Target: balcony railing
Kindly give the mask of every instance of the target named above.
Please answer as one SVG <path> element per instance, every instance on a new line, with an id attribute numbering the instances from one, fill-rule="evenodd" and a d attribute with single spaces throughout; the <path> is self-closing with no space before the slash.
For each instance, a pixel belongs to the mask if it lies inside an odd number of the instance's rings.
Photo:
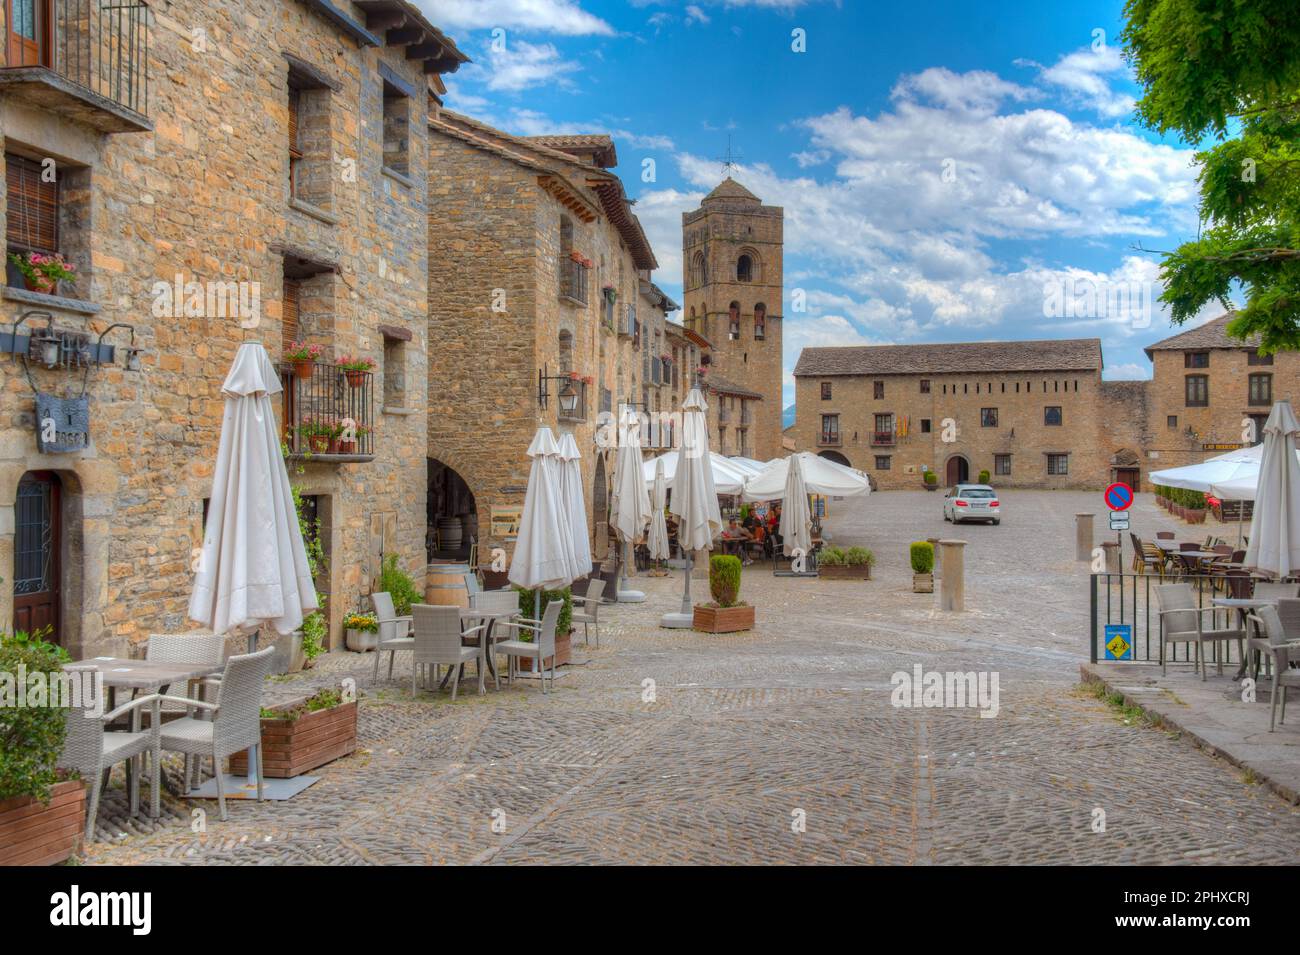
<path id="1" fill-rule="evenodd" d="M 837 431 L 824 431 L 820 433 L 818 442 L 819 446 L 829 446 L 833 447 L 841 445 L 841 434 Z"/>
<path id="2" fill-rule="evenodd" d="M 731 419 L 731 414 L 730 409 L 720 404 L 718 411 L 718 422 L 721 424 L 729 423 Z"/>
<path id="3" fill-rule="evenodd" d="M 104 132 L 143 131 L 153 128 L 148 119 L 149 6 L 144 0 L 37 0 L 32 8 L 36 21 L 25 27 L 17 22 L 9 24 L 4 36 L 4 68 L 0 70 L 0 88 L 21 92 L 24 99 L 55 112 L 82 120 Z"/>
<path id="4" fill-rule="evenodd" d="M 894 446 L 896 442 L 896 437 L 893 431 L 880 431 L 871 433 L 870 444 L 873 447 L 887 447 Z"/>
<path id="5" fill-rule="evenodd" d="M 373 406 L 373 373 L 346 371 L 329 362 L 312 363 L 310 376 L 298 377 L 292 364 L 283 365 L 281 375 L 284 392 L 284 438 L 291 456 L 344 462 L 372 460 L 375 454 Z"/>
<path id="6" fill-rule="evenodd" d="M 611 331 L 615 330 L 616 324 L 616 300 L 604 295 L 602 303 L 602 322 Z"/>
<path id="7" fill-rule="evenodd" d="M 658 358 L 652 358 L 650 362 L 651 374 L 651 382 L 655 385 L 661 385 L 664 381 L 664 375 L 662 359 Z"/>
<path id="8" fill-rule="evenodd" d="M 581 306 L 586 306 L 589 301 L 589 270 L 585 265 L 570 258 L 561 260 L 560 265 L 560 299 Z"/>
<path id="9" fill-rule="evenodd" d="M 617 330 L 620 337 L 635 338 L 637 330 L 637 315 L 635 305 L 627 304 L 624 307 L 620 316 Z"/>

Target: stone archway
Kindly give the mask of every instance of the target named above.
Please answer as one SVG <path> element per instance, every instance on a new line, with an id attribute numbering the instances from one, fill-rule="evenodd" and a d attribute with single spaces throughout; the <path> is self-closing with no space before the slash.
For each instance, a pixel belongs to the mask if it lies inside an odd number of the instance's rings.
<path id="1" fill-rule="evenodd" d="M 1131 449 L 1120 449 L 1111 457 L 1111 481 L 1123 483 L 1129 486 L 1135 492 L 1140 491 L 1141 459 L 1137 452 Z"/>
<path id="2" fill-rule="evenodd" d="M 831 450 L 824 450 L 819 452 L 819 456 L 838 464 L 848 467 L 852 467 L 848 458 L 843 454 L 837 451 Z"/>

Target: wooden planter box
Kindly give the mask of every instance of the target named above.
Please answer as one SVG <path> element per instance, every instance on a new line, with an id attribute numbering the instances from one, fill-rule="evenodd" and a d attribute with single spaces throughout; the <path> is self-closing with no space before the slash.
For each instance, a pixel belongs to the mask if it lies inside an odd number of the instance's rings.
<path id="1" fill-rule="evenodd" d="M 752 629 L 755 624 L 755 608 L 751 604 L 727 608 L 718 608 L 701 605 L 694 605 L 692 629 L 709 633 L 725 633 L 742 631 Z"/>
<path id="2" fill-rule="evenodd" d="M 295 720 L 284 718 L 262 718 L 261 723 L 263 773 L 268 778 L 288 778 L 297 776 L 351 753 L 356 750 L 357 705 L 355 701 L 327 709 L 306 713 Z M 247 775 L 247 751 L 242 751 L 231 757 L 231 772 L 235 775 Z"/>
<path id="3" fill-rule="evenodd" d="M 818 564 L 818 576 L 830 580 L 871 580 L 871 564 L 851 565 L 832 565 Z"/>
<path id="4" fill-rule="evenodd" d="M 479 569 L 483 579 L 483 586 L 485 590 L 500 590 L 509 587 L 508 571 L 494 571 L 488 566 L 480 565 Z"/>
<path id="5" fill-rule="evenodd" d="M 925 574 L 913 573 L 913 593 L 933 593 L 933 573 L 927 573 Z"/>
<path id="6" fill-rule="evenodd" d="M 62 863 L 72 856 L 80 842 L 85 824 L 85 789 L 80 779 L 58 783 L 51 789 L 51 800 L 48 806 L 30 797 L 20 797 L 0 802 L 0 866 L 31 865 L 49 865 Z"/>
<path id="7" fill-rule="evenodd" d="M 557 634 L 556 641 L 556 650 L 554 667 L 563 666 L 571 663 L 572 631 L 562 636 Z M 534 660 L 530 658 L 519 658 L 519 669 L 524 672 L 532 672 Z M 543 662 L 543 669 L 548 670 L 552 669 L 551 658 L 547 657 Z"/>

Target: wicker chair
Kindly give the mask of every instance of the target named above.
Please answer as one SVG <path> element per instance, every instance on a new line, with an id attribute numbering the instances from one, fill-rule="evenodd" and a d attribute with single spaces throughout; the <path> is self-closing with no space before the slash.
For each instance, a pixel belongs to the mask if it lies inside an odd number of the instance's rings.
<path id="1" fill-rule="evenodd" d="M 459 607 L 416 604 L 411 607 L 414 625 L 412 676 L 412 695 L 416 692 L 417 675 L 422 667 L 433 666 L 436 681 L 440 665 L 450 666 L 449 678 L 452 682 L 452 700 L 456 698 L 460 674 L 466 662 L 479 660 L 479 651 L 475 646 L 463 646 L 462 637 L 485 629 L 481 626 L 462 632 Z"/>
<path id="2" fill-rule="evenodd" d="M 225 638 L 221 635 L 198 632 L 186 634 L 150 634 L 146 650 L 146 660 L 152 662 L 205 664 L 219 666 L 223 661 Z M 192 708 L 165 701 L 161 707 L 162 714 L 184 713 L 190 716 Z M 168 692 L 172 696 L 191 696 L 199 680 L 191 680 L 189 685 L 183 693 Z"/>
<path id="3" fill-rule="evenodd" d="M 413 647 L 413 640 L 409 635 L 412 620 L 411 616 L 398 616 L 395 611 L 391 596 L 388 592 L 377 592 L 370 595 L 377 620 L 378 628 L 374 663 L 373 678 L 377 680 L 379 676 L 380 660 L 382 653 L 386 651 L 390 653 L 388 679 L 392 678 L 396 650 Z"/>
<path id="4" fill-rule="evenodd" d="M 503 622 L 502 626 L 518 631 L 527 630 L 533 634 L 532 642 L 519 639 L 508 640 L 498 644 L 495 649 L 508 655 L 508 682 L 512 682 L 516 666 L 516 658 L 529 658 L 535 660 L 541 681 L 543 693 L 546 693 L 546 674 L 542 663 L 547 657 L 551 658 L 551 680 L 553 688 L 556 632 L 559 615 L 563 607 L 563 601 L 548 601 L 541 621 L 524 618 L 508 622 Z"/>
<path id="5" fill-rule="evenodd" d="M 1289 640 L 1277 607 L 1267 606 L 1258 609 L 1251 617 L 1259 631 L 1265 635 L 1271 656 L 1273 667 L 1270 700 L 1270 732 L 1274 731 L 1276 722 L 1284 722 L 1287 689 L 1291 686 L 1300 686 L 1300 670 L 1292 670 L 1289 665 L 1292 659 L 1300 659 L 1300 641 Z M 1295 603 L 1300 604 L 1300 600 L 1285 598 L 1278 603 Z M 1279 693 L 1281 711 L 1279 716 Z"/>
<path id="6" fill-rule="evenodd" d="M 596 639 L 596 646 L 599 647 L 599 637 L 598 614 L 605 585 L 603 580 L 596 579 L 589 581 L 585 596 L 574 596 L 571 601 L 578 606 L 573 610 L 571 618 L 573 624 L 581 623 L 584 627 L 584 644 L 589 644 L 588 628 L 594 628 Z"/>
<path id="7" fill-rule="evenodd" d="M 1211 606 L 1197 607 L 1192 586 L 1186 583 L 1156 585 L 1155 591 L 1159 609 L 1160 633 L 1159 656 L 1163 674 L 1167 673 L 1165 650 L 1165 643 L 1194 643 L 1196 650 L 1196 665 L 1204 681 L 1206 677 L 1206 669 L 1203 659 L 1202 644 L 1236 639 L 1241 645 L 1246 637 L 1242 629 L 1203 629 L 1201 615 L 1221 609 Z M 1222 669 L 1222 657 L 1217 665 Z"/>
<path id="8" fill-rule="evenodd" d="M 111 768 L 118 763 L 146 754 L 153 755 L 150 761 L 151 817 L 157 819 L 160 813 L 160 702 L 163 698 L 155 693 L 132 700 L 101 716 L 88 715 L 84 709 L 73 707 L 66 711 L 66 733 L 63 748 L 57 764 L 61 768 L 76 770 L 90 787 L 87 802 L 87 814 L 84 833 L 86 842 L 92 841 L 99 800 Z M 145 709 L 150 715 L 149 729 L 132 731 L 109 731 L 108 726 L 119 718 L 137 713 Z M 137 813 L 139 806 L 139 774 L 133 774 L 129 801 L 130 813 Z M 69 672 L 76 673 L 79 668 L 70 668 Z"/>
<path id="9" fill-rule="evenodd" d="M 472 571 L 463 575 L 466 587 L 467 594 L 471 597 L 482 592 L 482 587 L 476 573 Z"/>
<path id="10" fill-rule="evenodd" d="M 220 681 L 210 678 L 201 682 L 218 686 L 216 700 L 212 704 L 204 700 L 169 696 L 162 699 L 209 711 L 211 720 L 187 717 L 167 723 L 161 729 L 161 746 L 163 750 L 183 753 L 186 759 L 186 792 L 190 791 L 188 765 L 191 757 L 212 759 L 217 788 L 221 820 L 227 819 L 221 760 L 238 752 L 257 746 L 257 800 L 262 800 L 262 748 L 260 744 L 260 712 L 265 681 L 270 671 L 274 646 L 258 652 L 230 657 Z"/>

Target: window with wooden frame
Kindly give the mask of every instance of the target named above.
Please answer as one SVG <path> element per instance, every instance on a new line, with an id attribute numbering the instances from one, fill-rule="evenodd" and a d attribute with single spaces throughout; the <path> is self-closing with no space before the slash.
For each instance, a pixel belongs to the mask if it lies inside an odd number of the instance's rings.
<path id="1" fill-rule="evenodd" d="M 929 379 L 921 379 L 919 383 L 919 393 L 924 394 L 931 394 L 931 383 Z"/>
<path id="2" fill-rule="evenodd" d="M 883 380 L 873 381 L 873 398 L 877 400 L 883 399 L 885 396 L 885 384 Z"/>
<path id="3" fill-rule="evenodd" d="M 1248 387 L 1248 399 L 1251 406 L 1272 405 L 1272 375 L 1267 373 L 1249 374 Z"/>
<path id="4" fill-rule="evenodd" d="M 833 389 L 832 382 L 826 381 L 822 381 L 820 385 L 821 400 L 832 400 Z"/>
<path id="5" fill-rule="evenodd" d="M 1270 366 L 1274 364 L 1274 356 L 1271 354 L 1261 354 L 1254 350 L 1248 352 L 1248 366 Z"/>
<path id="6" fill-rule="evenodd" d="M 1184 364 L 1185 368 L 1209 368 L 1210 355 L 1208 351 L 1201 351 L 1199 352 L 1184 352 Z"/>
<path id="7" fill-rule="evenodd" d="M 289 185 L 290 195 L 296 197 L 297 193 L 299 166 L 305 155 L 300 147 L 300 126 L 299 122 L 302 93 L 301 89 L 291 85 L 288 90 L 288 143 L 289 165 Z"/>
<path id="8" fill-rule="evenodd" d="M 1208 375 L 1193 374 L 1185 376 L 1185 404 L 1189 407 L 1204 407 L 1209 405 L 1208 388 Z"/>
<path id="9" fill-rule="evenodd" d="M 38 252 L 50 254 L 59 252 L 60 187 L 56 176 L 43 174 L 43 167 L 32 159 L 6 152 L 7 226 L 7 245 L 10 252 Z"/>
<path id="10" fill-rule="evenodd" d="M 51 29 L 53 0 L 7 0 L 5 7 L 7 28 L 6 63 L 7 67 L 50 66 L 52 62 L 51 52 L 52 44 Z"/>

